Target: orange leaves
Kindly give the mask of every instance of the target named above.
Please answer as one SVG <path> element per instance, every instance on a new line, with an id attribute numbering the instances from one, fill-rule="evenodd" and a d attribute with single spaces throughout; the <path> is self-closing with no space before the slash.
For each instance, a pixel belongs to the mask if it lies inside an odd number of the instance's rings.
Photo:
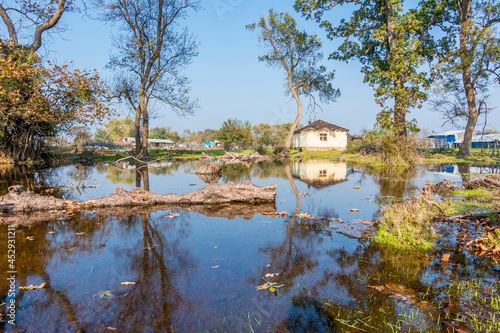
<path id="1" fill-rule="evenodd" d="M 262 214 L 266 216 L 279 216 L 283 217 L 287 215 L 287 212 L 283 211 L 281 212 L 263 212 Z"/>
<path id="2" fill-rule="evenodd" d="M 49 64 L 42 64 L 41 60 L 33 52 L 24 50 L 11 50 L 9 57 L 0 59 L 0 135 L 6 142 L 10 142 L 9 153 L 12 157 L 21 160 L 31 159 L 35 160 L 39 158 L 40 150 L 39 141 L 33 138 L 53 137 L 61 132 L 76 124 L 86 124 L 101 120 L 110 112 L 104 96 L 109 95 L 109 90 L 101 81 L 97 73 L 76 70 L 72 72 L 67 65 L 60 66 Z"/>
<path id="3" fill-rule="evenodd" d="M 46 283 L 45 282 L 38 285 L 21 286 L 17 287 L 21 290 L 30 290 L 43 289 L 45 287 Z"/>
<path id="4" fill-rule="evenodd" d="M 446 263 L 449 261 L 450 255 L 449 253 L 446 253 L 442 256 L 441 261 L 441 262 Z"/>

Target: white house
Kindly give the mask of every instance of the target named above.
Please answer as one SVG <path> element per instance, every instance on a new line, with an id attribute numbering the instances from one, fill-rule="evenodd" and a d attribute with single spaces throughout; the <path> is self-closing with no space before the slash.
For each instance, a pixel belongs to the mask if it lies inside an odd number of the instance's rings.
<path id="1" fill-rule="evenodd" d="M 301 148 L 305 150 L 315 151 L 336 150 L 345 150 L 347 147 L 347 134 L 348 130 L 344 128 L 325 122 L 321 120 L 317 120 L 307 126 L 295 131 L 293 137 L 293 145 L 294 149 L 299 149 Z"/>

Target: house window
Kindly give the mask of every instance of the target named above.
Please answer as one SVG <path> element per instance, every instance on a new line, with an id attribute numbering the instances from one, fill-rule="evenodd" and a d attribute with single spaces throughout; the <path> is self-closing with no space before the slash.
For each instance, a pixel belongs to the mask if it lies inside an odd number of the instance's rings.
<path id="1" fill-rule="evenodd" d="M 320 133 L 320 141 L 327 141 L 327 138 L 328 134 L 326 133 Z"/>
<path id="2" fill-rule="evenodd" d="M 320 170 L 319 173 L 319 178 L 326 178 L 327 176 L 327 170 Z"/>

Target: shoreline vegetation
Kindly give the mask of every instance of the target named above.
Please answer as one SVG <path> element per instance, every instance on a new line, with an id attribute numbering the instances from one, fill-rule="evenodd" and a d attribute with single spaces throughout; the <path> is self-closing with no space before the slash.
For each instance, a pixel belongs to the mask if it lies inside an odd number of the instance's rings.
<path id="1" fill-rule="evenodd" d="M 304 151 L 290 150 L 289 160 L 293 161 L 305 161 L 313 159 L 320 160 L 329 160 L 335 162 L 349 162 L 381 168 L 391 165 L 404 168 L 413 165 L 443 164 L 450 163 L 466 163 L 487 164 L 500 163 L 500 158 L 491 156 L 488 150 L 480 149 L 472 149 L 474 156 L 466 156 L 458 155 L 458 148 L 432 148 L 430 149 L 418 149 L 413 163 L 388 163 L 383 161 L 380 155 L 345 151 Z M 17 164 L 23 165 L 64 165 L 74 163 L 113 162 L 131 156 L 131 150 L 122 149 L 118 151 L 107 149 L 84 148 L 75 153 L 75 146 L 52 148 L 54 158 L 50 161 L 29 161 Z M 249 155 L 258 152 L 278 159 L 283 157 L 273 149 L 251 148 L 226 150 L 222 149 L 170 149 L 152 148 L 147 151 L 152 160 L 180 160 L 199 159 L 203 152 L 216 158 L 223 156 L 227 152 Z M 0 166 L 12 166 L 16 164 L 12 159 L 0 155 Z"/>

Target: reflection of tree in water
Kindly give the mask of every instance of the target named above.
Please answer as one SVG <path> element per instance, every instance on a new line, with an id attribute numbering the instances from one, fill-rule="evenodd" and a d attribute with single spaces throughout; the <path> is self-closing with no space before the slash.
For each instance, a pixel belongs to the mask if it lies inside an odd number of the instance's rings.
<path id="1" fill-rule="evenodd" d="M 471 166 L 471 164 L 463 163 L 459 163 L 458 165 L 457 163 L 458 169 L 458 170 L 462 178 L 462 182 L 464 182 L 470 180 Z"/>
<path id="2" fill-rule="evenodd" d="M 379 185 L 380 193 L 381 197 L 388 196 L 393 196 L 398 198 L 402 198 L 413 190 L 417 189 L 414 183 L 415 179 L 418 175 L 418 169 L 414 167 L 399 167 L 397 168 L 393 167 L 375 168 L 368 166 L 360 166 L 359 168 L 365 173 L 372 176 L 374 181 Z"/>
<path id="3" fill-rule="evenodd" d="M 103 214 L 77 213 L 71 219 L 59 220 L 48 223 L 41 223 L 27 230 L 18 229 L 16 233 L 16 270 L 20 273 L 16 276 L 20 285 L 47 283 L 43 290 L 38 292 L 19 290 L 17 297 L 17 306 L 23 302 L 29 304 L 29 308 L 25 309 L 22 314 L 23 320 L 16 322 L 18 331 L 33 331 L 33 327 L 49 327 L 56 331 L 59 324 L 62 331 L 69 330 L 71 326 L 79 332 L 83 332 L 82 319 L 78 320 L 79 307 L 71 302 L 68 292 L 64 287 L 53 286 L 52 266 L 54 261 L 63 265 L 74 258 L 84 254 L 89 255 L 101 249 L 100 243 L 104 243 L 110 232 L 106 227 L 112 218 Z M 6 299 L 8 288 L 3 278 L 0 282 L 0 299 Z M 0 262 L 0 269 L 8 272 L 5 262 Z M 50 319 L 40 317 L 50 312 Z M 5 229 L 2 235 L 7 235 Z M 33 302 L 33 297 L 39 298 Z M 23 325 L 29 325 L 25 329 Z M 27 239 L 28 235 L 33 238 Z M 51 322 L 42 321 L 47 320 Z"/>
<path id="4" fill-rule="evenodd" d="M 251 179 L 251 172 L 252 168 L 242 163 L 235 163 L 233 164 L 226 164 L 221 166 L 222 172 L 222 182 L 226 183 L 230 181 L 235 182 L 242 182 Z"/>
<path id="5" fill-rule="evenodd" d="M 166 221 L 166 218 L 153 220 L 147 215 L 128 217 L 127 225 L 140 224 L 143 231 L 143 236 L 138 245 L 129 248 L 127 255 L 130 259 L 130 267 L 136 276 L 136 284 L 129 289 L 127 296 L 116 300 L 116 326 L 119 331 L 133 332 L 150 331 L 172 331 L 174 324 L 178 324 L 173 316 L 180 308 L 189 311 L 189 306 L 180 291 L 175 288 L 175 284 L 182 274 L 187 279 L 190 272 L 195 266 L 195 262 L 188 250 L 182 248 L 183 241 L 187 236 L 187 222 L 180 219 Z M 131 226 L 128 230 L 135 230 Z"/>
<path id="6" fill-rule="evenodd" d="M 9 186 L 16 185 L 21 185 L 26 190 L 31 190 L 37 193 L 39 193 L 48 187 L 53 186 L 58 184 L 53 184 L 54 180 L 60 181 L 58 176 L 57 178 L 56 169 L 52 168 L 47 168 L 42 170 L 38 170 L 32 166 L 27 166 L 23 165 L 17 166 L 5 165 L 7 166 L 0 166 L 0 195 L 6 194 Z"/>
<path id="7" fill-rule="evenodd" d="M 261 268 L 261 273 L 263 277 L 268 273 L 279 273 L 277 280 L 285 285 L 278 292 L 288 292 L 293 289 L 296 279 L 311 273 L 318 267 L 318 257 L 322 254 L 321 245 L 325 237 L 331 237 L 330 231 L 326 231 L 320 226 L 316 226 L 306 219 L 299 219 L 296 214 L 300 214 L 301 200 L 301 195 L 296 187 L 291 174 L 290 164 L 285 164 L 284 172 L 296 197 L 296 208 L 294 216 L 289 219 L 286 226 L 286 234 L 284 240 L 279 244 L 258 249 L 270 258 L 270 266 Z M 292 298 L 293 305 L 290 311 L 289 316 L 283 323 L 275 323 L 275 331 L 279 332 L 284 331 L 296 332 L 313 331 L 329 331 L 334 326 L 333 321 L 327 313 L 323 310 L 323 306 L 314 299 L 299 295 Z M 260 284 L 264 280 L 250 280 L 250 282 Z"/>
<path id="8" fill-rule="evenodd" d="M 284 162 L 277 160 L 266 160 L 252 164 L 253 168 L 252 177 L 260 179 L 276 178 L 280 178 L 287 179 L 286 175 L 283 171 L 285 167 L 289 167 L 289 164 L 285 164 Z"/>
<path id="9" fill-rule="evenodd" d="M 116 184 L 131 185 L 135 182 L 135 174 L 134 170 L 123 168 L 120 166 L 116 166 L 108 164 L 108 165 L 97 166 L 96 171 L 100 174 L 106 174 L 105 179 L 109 180 L 112 184 Z"/>

